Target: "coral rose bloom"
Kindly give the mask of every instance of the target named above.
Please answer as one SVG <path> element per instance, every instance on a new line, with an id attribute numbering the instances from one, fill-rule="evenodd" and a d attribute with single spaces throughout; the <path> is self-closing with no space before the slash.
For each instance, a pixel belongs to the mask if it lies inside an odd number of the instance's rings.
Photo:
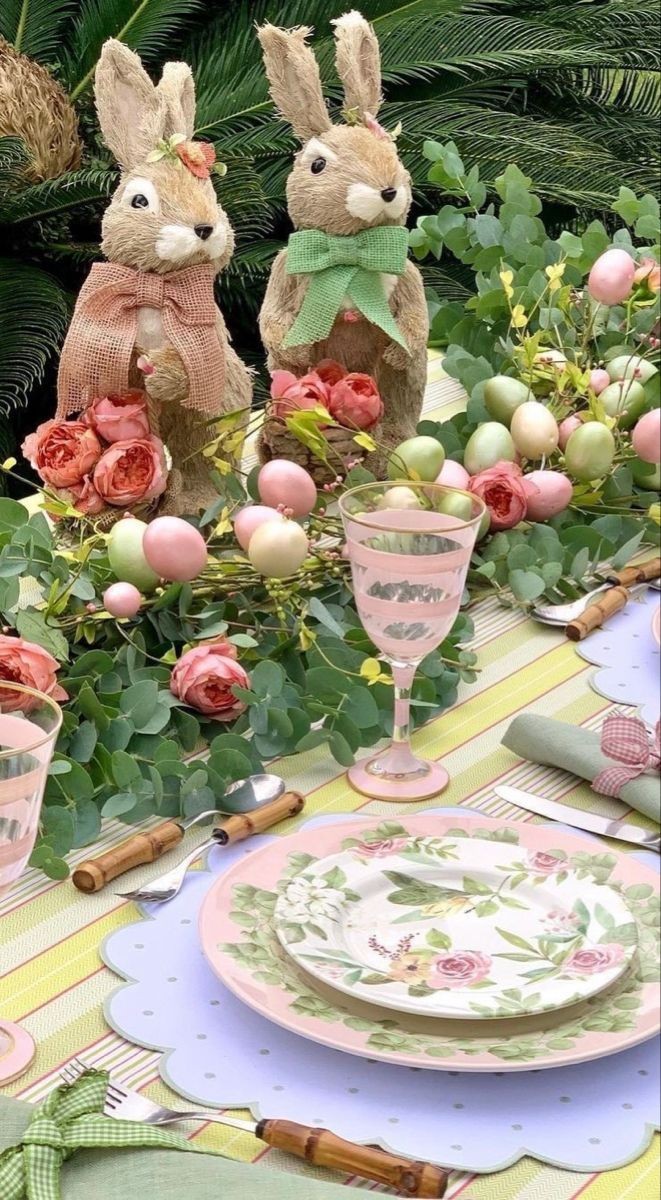
<path id="1" fill-rule="evenodd" d="M 74 486 L 65 493 L 71 504 L 81 513 L 87 515 L 95 515 L 101 512 L 104 507 L 103 499 L 96 489 L 90 477 L 86 476 L 82 483 Z"/>
<path id="2" fill-rule="evenodd" d="M 369 375 L 362 373 L 350 373 L 334 384 L 330 393 L 329 409 L 332 415 L 339 423 L 348 427 L 363 430 L 371 428 L 381 419 L 384 409 L 383 403 L 374 381 Z"/>
<path id="3" fill-rule="evenodd" d="M 133 389 L 122 395 L 112 394 L 96 398 L 84 414 L 84 419 L 102 439 L 110 443 L 121 441 L 147 438 L 150 433 L 150 429 L 145 392 L 138 389 Z"/>
<path id="4" fill-rule="evenodd" d="M 58 663 L 52 655 L 40 646 L 20 638 L 0 635 L 0 681 L 13 683 L 32 688 L 58 701 L 68 700 L 67 694 L 57 682 Z M 10 693 L 2 689 L 0 697 L 3 712 L 26 708 L 26 698 L 20 692 Z"/>
<path id="5" fill-rule="evenodd" d="M 641 261 L 634 274 L 634 283 L 638 284 L 644 281 L 649 289 L 653 292 L 658 292 L 661 288 L 661 266 L 653 258 L 645 257 Z"/>
<path id="6" fill-rule="evenodd" d="M 434 989 L 461 988 L 480 982 L 487 977 L 492 963 L 490 955 L 476 951 L 463 950 L 465 951 L 450 951 L 440 954 L 432 961 L 430 974 L 427 981 L 429 986 Z"/>
<path id="7" fill-rule="evenodd" d="M 351 847 L 351 853 L 361 858 L 374 858 L 385 857 L 398 853 L 408 845 L 408 840 L 401 837 L 399 838 L 388 838 L 373 842 L 360 841 L 355 845 Z"/>
<path id="8" fill-rule="evenodd" d="M 490 516 L 490 530 L 495 531 L 510 529 L 524 519 L 527 509 L 527 499 L 522 480 L 522 472 L 518 465 L 508 462 L 499 462 L 493 467 L 483 471 L 471 478 L 468 484 L 468 489 L 484 501 Z"/>
<path id="9" fill-rule="evenodd" d="M 113 506 L 127 507 L 138 502 L 149 502 L 164 493 L 167 481 L 167 472 L 163 444 L 157 437 L 151 436 L 146 439 L 117 442 L 112 444 L 99 461 L 94 471 L 93 482 L 95 488 L 105 502 Z"/>
<path id="10" fill-rule="evenodd" d="M 198 178 L 206 179 L 210 178 L 210 170 L 216 160 L 215 147 L 208 142 L 190 141 L 185 141 L 176 145 L 174 149 L 176 154 L 191 173 Z"/>
<path id="11" fill-rule="evenodd" d="M 22 447 L 23 454 L 46 483 L 58 488 L 69 488 L 79 483 L 93 469 L 101 454 L 101 445 L 94 431 L 83 421 L 60 421 L 50 420 L 39 426 L 35 432 L 27 437 Z"/>
<path id="12" fill-rule="evenodd" d="M 232 720 L 245 709 L 245 704 L 236 698 L 231 691 L 232 686 L 237 685 L 243 688 L 250 688 L 250 679 L 248 673 L 236 660 L 237 652 L 233 644 L 226 641 L 221 641 L 212 644 L 200 645 L 184 653 L 173 668 L 169 688 L 182 702 L 207 716 L 226 721 Z"/>
<path id="13" fill-rule="evenodd" d="M 279 417 L 291 415 L 292 411 L 299 409 L 313 409 L 319 406 L 328 407 L 329 389 L 314 370 L 298 379 L 291 371 L 277 370 L 272 373 L 271 392 L 273 414 Z"/>

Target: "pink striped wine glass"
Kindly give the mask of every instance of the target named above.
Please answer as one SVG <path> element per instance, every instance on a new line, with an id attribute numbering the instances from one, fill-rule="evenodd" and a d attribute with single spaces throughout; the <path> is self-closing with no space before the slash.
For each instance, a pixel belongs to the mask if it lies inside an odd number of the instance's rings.
<path id="1" fill-rule="evenodd" d="M 339 502 L 358 613 L 366 632 L 391 666 L 394 684 L 394 727 L 390 747 L 353 765 L 347 775 L 354 789 L 373 798 L 395 801 L 416 801 L 435 796 L 446 787 L 450 776 L 441 764 L 417 758 L 410 747 L 410 696 L 415 673 L 420 661 L 441 643 L 452 627 L 458 612 L 471 556 L 485 509 L 483 502 L 472 494 L 440 485 L 407 481 L 364 484 L 345 493 Z"/>

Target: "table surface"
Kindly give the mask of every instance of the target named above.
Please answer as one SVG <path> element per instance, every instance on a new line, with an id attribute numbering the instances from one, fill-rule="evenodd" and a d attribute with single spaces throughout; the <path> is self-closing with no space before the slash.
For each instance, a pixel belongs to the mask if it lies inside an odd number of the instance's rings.
<path id="1" fill-rule="evenodd" d="M 0 903 L 0 1013 L 5 1020 L 21 1021 L 37 1041 L 38 1053 L 30 1071 L 4 1091 L 31 1101 L 39 1100 L 59 1081 L 58 1069 L 75 1055 L 116 1072 L 121 1079 L 157 1101 L 176 1107 L 181 1100 L 159 1079 L 157 1053 L 131 1045 L 108 1028 L 102 1013 L 103 1002 L 118 980 L 99 960 L 98 946 L 110 932 L 136 919 L 136 907 L 117 898 L 111 889 L 97 896 L 81 896 L 69 881 L 55 884 L 31 869 Z M 512 779 L 519 763 L 499 742 L 510 720 L 524 709 L 596 729 L 614 707 L 589 688 L 590 667 L 560 632 L 537 624 L 489 599 L 473 607 L 480 675 L 477 684 L 461 687 L 456 706 L 415 733 L 414 748 L 429 758 L 442 758 L 451 775 L 450 787 L 432 804 L 460 805 L 492 816 L 535 819 L 494 797 L 492 784 Z M 559 1170 L 528 1158 L 497 1174 L 477 1177 L 453 1172 L 447 1194 L 451 1200 L 565 1200 L 650 1200 L 659 1195 L 659 1144 L 656 1136 L 645 1153 L 630 1165 L 608 1173 L 590 1174 Z M 320 749 L 278 762 L 275 768 L 290 786 L 308 795 L 305 815 L 346 812 L 385 816 L 424 810 L 428 804 L 398 805 L 366 800 L 349 789 L 344 771 Z M 337 1175 L 312 1168 L 256 1141 L 251 1135 L 207 1125 L 197 1131 L 196 1140 L 244 1161 L 267 1162 L 271 1168 L 337 1181 Z M 595 797 L 590 788 L 563 772 L 540 767 L 527 781 L 527 788 L 614 816 L 624 815 L 620 802 Z M 439 362 L 431 361 L 424 415 L 451 415 L 462 406 L 461 388 L 443 375 Z M 105 850 L 126 837 L 126 827 L 109 821 L 101 844 Z M 352 1177 L 345 1180 L 348 1187 L 377 1194 L 385 1190 Z M 149 866 L 133 874 L 138 885 L 154 873 Z M 71 855 L 72 864 L 88 856 L 89 850 Z M 290 821 L 279 829 L 284 835 L 298 824 Z M 631 820 L 645 822 L 634 813 Z"/>

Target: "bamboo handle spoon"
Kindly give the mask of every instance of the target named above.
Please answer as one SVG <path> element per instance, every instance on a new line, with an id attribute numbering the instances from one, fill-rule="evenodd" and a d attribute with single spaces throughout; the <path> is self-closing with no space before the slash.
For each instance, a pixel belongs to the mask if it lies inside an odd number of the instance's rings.
<path id="1" fill-rule="evenodd" d="M 661 560 L 657 558 L 636 567 L 629 567 L 617 573 L 618 585 L 607 590 L 578 617 L 566 626 L 566 636 L 573 641 L 583 640 L 589 633 L 598 628 L 610 617 L 622 609 L 628 602 L 630 598 L 629 588 L 634 585 L 658 579 L 661 569 Z"/>

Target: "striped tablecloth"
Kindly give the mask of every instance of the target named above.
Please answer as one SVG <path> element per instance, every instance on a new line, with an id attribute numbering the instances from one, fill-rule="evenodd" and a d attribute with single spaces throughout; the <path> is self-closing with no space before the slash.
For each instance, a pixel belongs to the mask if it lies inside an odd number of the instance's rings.
<path id="1" fill-rule="evenodd" d="M 88 898 L 77 892 L 69 881 L 54 884 L 30 869 L 0 905 L 0 1013 L 5 1019 L 21 1021 L 37 1040 L 38 1052 L 31 1071 L 6 1091 L 35 1102 L 58 1080 L 58 1068 L 75 1054 L 115 1071 L 122 1080 L 158 1101 L 176 1106 L 179 1098 L 159 1080 L 157 1053 L 135 1047 L 110 1031 L 103 1018 L 102 1003 L 118 981 L 99 961 L 98 946 L 108 933 L 136 919 L 136 907 L 117 898 L 111 890 Z M 415 749 L 430 757 L 442 757 L 451 774 L 450 788 L 433 804 L 462 805 L 489 815 L 534 819 L 493 797 L 492 786 L 496 780 L 511 782 L 614 815 L 622 811 L 618 802 L 596 798 L 589 788 L 563 772 L 516 763 L 499 742 L 513 715 L 525 709 L 597 729 L 612 707 L 588 687 L 590 668 L 561 634 L 502 608 L 489 599 L 474 609 L 480 682 L 461 689 L 457 706 L 415 733 Z M 498 1174 L 479 1177 L 454 1173 L 447 1194 L 453 1200 L 575 1200 L 648 1200 L 659 1195 L 658 1137 L 643 1155 L 627 1167 L 598 1175 L 559 1170 L 527 1158 Z M 319 749 L 276 764 L 288 785 L 308 794 L 307 814 L 351 812 L 385 816 L 397 813 L 397 806 L 365 800 L 349 789 L 343 770 Z M 320 1178 L 334 1178 L 264 1146 L 248 1135 L 206 1125 L 195 1135 L 200 1141 L 245 1161 L 268 1161 L 270 1167 Z M 449 416 L 460 408 L 463 396 L 457 384 L 443 377 L 439 362 L 431 362 L 425 412 Z M 102 843 L 107 849 L 126 837 L 126 828 L 109 822 Z M 351 1177 L 346 1187 L 382 1195 L 384 1190 Z M 140 884 L 154 869 L 147 867 L 134 877 Z M 83 850 L 71 856 L 74 863 L 88 855 Z M 406 813 L 425 806 L 405 805 Z"/>

